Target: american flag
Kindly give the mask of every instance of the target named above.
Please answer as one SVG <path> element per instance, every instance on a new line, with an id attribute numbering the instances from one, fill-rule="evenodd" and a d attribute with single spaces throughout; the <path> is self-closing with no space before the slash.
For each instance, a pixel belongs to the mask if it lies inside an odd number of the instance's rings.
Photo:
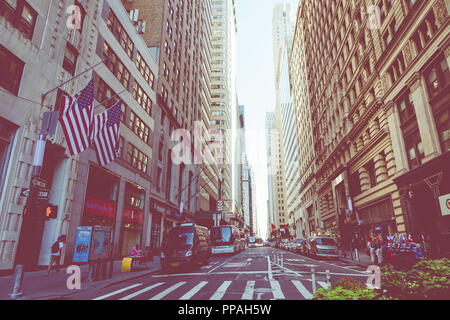
<path id="1" fill-rule="evenodd" d="M 121 108 L 121 101 L 118 101 L 114 106 L 100 114 L 96 115 L 94 121 L 93 142 L 95 146 L 98 160 L 100 165 L 105 166 L 116 158 L 119 149 L 119 139 Z"/>
<path id="2" fill-rule="evenodd" d="M 90 143 L 90 137 L 92 133 L 92 126 L 94 115 L 93 111 L 94 93 L 94 80 L 92 79 L 84 89 L 74 96 L 63 96 L 62 103 L 60 110 L 59 121 L 63 130 L 70 153 L 72 156 L 82 152 L 88 148 Z"/>

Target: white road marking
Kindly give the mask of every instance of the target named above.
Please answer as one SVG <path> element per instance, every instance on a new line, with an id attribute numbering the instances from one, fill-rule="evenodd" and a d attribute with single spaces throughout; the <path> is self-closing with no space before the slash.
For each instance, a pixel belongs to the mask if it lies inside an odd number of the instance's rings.
<path id="1" fill-rule="evenodd" d="M 247 263 L 228 263 L 222 267 L 227 268 L 234 268 L 243 267 L 247 265 Z"/>
<path id="2" fill-rule="evenodd" d="M 274 298 L 275 299 L 285 299 L 285 297 L 281 289 L 280 283 L 278 281 L 274 280 L 273 279 L 270 283 L 272 290 Z"/>
<path id="3" fill-rule="evenodd" d="M 189 291 L 178 300 L 188 300 L 202 289 L 208 282 L 209 281 L 203 281 L 199 283 L 199 284 Z"/>
<path id="4" fill-rule="evenodd" d="M 312 299 L 313 297 L 313 296 L 304 286 L 301 282 L 301 281 L 296 280 L 292 280 L 292 282 L 301 294 L 307 299 Z"/>
<path id="5" fill-rule="evenodd" d="M 271 266 L 270 258 L 271 257 L 267 256 L 268 266 L 268 276 L 269 280 L 273 280 L 273 276 Z"/>
<path id="6" fill-rule="evenodd" d="M 163 282 L 161 282 L 148 287 L 134 293 L 120 299 L 121 300 L 129 300 L 141 294 L 151 290 L 165 283 Z"/>
<path id="7" fill-rule="evenodd" d="M 210 273 L 224 265 L 228 263 L 232 258 L 227 259 L 226 261 L 214 268 L 207 272 Z"/>
<path id="8" fill-rule="evenodd" d="M 224 295 L 225 295 L 226 291 L 230 285 L 231 285 L 232 281 L 224 281 L 223 283 L 211 297 L 210 300 L 221 300 Z"/>
<path id="9" fill-rule="evenodd" d="M 182 281 L 184 282 L 180 282 L 165 290 L 148 300 L 160 300 L 167 295 L 186 283 L 186 282 Z"/>
<path id="10" fill-rule="evenodd" d="M 325 282 L 321 281 L 317 281 L 318 284 L 324 288 L 327 289 L 329 288 L 329 285 Z"/>
<path id="11" fill-rule="evenodd" d="M 137 284 L 124 288 L 121 289 L 110 293 L 96 298 L 92 300 L 101 300 L 123 292 L 134 288 L 143 285 L 141 284 Z"/>
<path id="12" fill-rule="evenodd" d="M 255 281 L 247 281 L 247 284 L 245 290 L 241 299 L 242 300 L 253 300 L 253 296 L 255 284 Z"/>

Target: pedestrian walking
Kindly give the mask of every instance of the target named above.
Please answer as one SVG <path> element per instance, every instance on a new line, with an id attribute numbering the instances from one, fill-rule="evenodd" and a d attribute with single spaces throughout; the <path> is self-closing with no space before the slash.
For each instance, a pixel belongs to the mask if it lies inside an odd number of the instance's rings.
<path id="1" fill-rule="evenodd" d="M 57 240 L 53 244 L 51 248 L 51 255 L 49 264 L 47 272 L 47 275 L 50 275 L 50 273 L 53 267 L 53 265 L 57 265 L 56 272 L 59 272 L 60 267 L 60 263 L 61 253 L 64 246 L 65 238 L 64 236 L 59 236 Z"/>

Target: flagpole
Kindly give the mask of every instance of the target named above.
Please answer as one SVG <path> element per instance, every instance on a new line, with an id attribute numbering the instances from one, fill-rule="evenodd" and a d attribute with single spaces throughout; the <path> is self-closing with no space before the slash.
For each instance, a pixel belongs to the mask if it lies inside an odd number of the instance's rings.
<path id="1" fill-rule="evenodd" d="M 46 95 L 70 82 L 84 74 L 89 71 L 93 69 L 99 65 L 105 62 L 111 58 L 113 56 L 111 55 L 94 65 L 87 69 L 77 75 L 66 81 L 54 88 L 43 93 L 42 96 L 44 100 L 46 96 Z"/>

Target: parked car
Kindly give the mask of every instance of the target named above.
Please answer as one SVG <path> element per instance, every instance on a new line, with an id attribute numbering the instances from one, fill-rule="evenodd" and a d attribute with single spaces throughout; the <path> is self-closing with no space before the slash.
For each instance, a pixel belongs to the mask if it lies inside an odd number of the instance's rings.
<path id="1" fill-rule="evenodd" d="M 309 250 L 309 254 L 310 254 L 315 257 L 334 258 L 336 259 L 339 258 L 339 250 L 336 243 L 333 238 L 327 237 L 315 237 L 310 241 Z"/>
<path id="2" fill-rule="evenodd" d="M 173 228 L 169 233 L 161 251 L 160 260 L 162 270 L 166 271 L 170 268 L 178 267 L 177 268 L 193 267 L 199 265 L 206 265 L 211 255 L 211 247 L 209 233 L 207 228 L 191 223 L 187 223 Z"/>
<path id="3" fill-rule="evenodd" d="M 302 243 L 306 241 L 307 240 L 303 238 L 300 238 L 296 239 L 296 241 L 294 245 L 293 251 L 297 253 L 301 253 L 301 249 Z"/>

